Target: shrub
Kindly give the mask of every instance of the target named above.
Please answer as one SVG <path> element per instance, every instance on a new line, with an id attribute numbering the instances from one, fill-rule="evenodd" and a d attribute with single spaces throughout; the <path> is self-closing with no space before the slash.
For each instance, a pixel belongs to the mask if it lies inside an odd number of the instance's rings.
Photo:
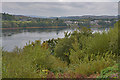
<path id="1" fill-rule="evenodd" d="M 103 78 L 110 77 L 114 75 L 114 74 L 117 75 L 116 71 L 118 70 L 114 67 L 115 68 L 110 67 L 117 63 L 116 62 L 117 56 L 119 56 L 118 52 L 118 36 L 117 27 L 113 28 L 115 29 L 111 29 L 107 32 L 100 33 L 96 33 L 92 34 L 91 30 L 84 28 L 81 30 L 77 30 L 72 33 L 65 33 L 65 37 L 61 39 L 56 39 L 49 40 L 45 42 L 42 45 L 41 42 L 38 40 L 37 40 L 28 44 L 22 49 L 17 48 L 12 52 L 3 51 L 2 56 L 3 60 L 2 67 L 3 65 L 2 71 L 3 69 L 3 78 L 47 78 L 45 77 L 52 78 L 78 78 L 89 76 L 92 74 L 100 74 L 100 77 Z M 52 55 L 50 54 L 53 53 Z"/>
<path id="2" fill-rule="evenodd" d="M 103 54 L 105 55 L 98 54 L 96 55 L 94 54 L 88 55 L 86 54 L 85 56 L 84 52 L 80 51 L 75 52 L 73 51 L 72 50 L 70 57 L 70 64 L 71 62 L 70 67 L 72 70 L 75 70 L 75 72 L 80 74 L 87 75 L 98 73 L 100 73 L 101 70 L 109 66 L 111 66 L 115 64 L 117 62 L 114 61 L 115 55 L 113 55 L 111 51 L 111 53 L 108 52 Z"/>
<path id="3" fill-rule="evenodd" d="M 55 56 L 60 58 L 61 60 L 66 61 L 69 63 L 69 54 L 70 50 L 72 47 L 72 40 L 69 38 L 65 38 L 61 39 L 58 43 L 59 44 L 56 44 L 54 51 L 55 49 Z M 65 54 L 66 53 L 68 54 Z"/>
<path id="4" fill-rule="evenodd" d="M 15 52 L 3 52 L 3 77 L 6 78 L 14 78 L 12 77 L 17 78 L 38 78 L 36 77 L 42 78 L 43 76 L 43 78 L 47 76 L 47 74 L 41 70 L 45 70 L 47 69 L 52 71 L 53 72 L 64 72 L 64 68 L 65 68 L 67 64 L 59 59 L 52 55 L 50 55 L 50 51 L 48 49 L 44 48 L 42 48 L 42 46 L 39 41 L 35 41 L 35 43 L 33 42 L 30 44 L 26 45 L 22 51 L 23 52 L 18 53 L 17 54 L 15 49 Z"/>
<path id="5" fill-rule="evenodd" d="M 118 64 L 115 65 L 111 67 L 108 67 L 102 70 L 101 71 L 100 76 L 97 77 L 100 78 L 118 78 Z"/>

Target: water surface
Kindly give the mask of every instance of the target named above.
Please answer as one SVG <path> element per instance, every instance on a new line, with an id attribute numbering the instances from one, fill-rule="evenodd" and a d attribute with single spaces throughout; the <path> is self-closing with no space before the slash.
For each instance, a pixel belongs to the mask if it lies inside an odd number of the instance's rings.
<path id="1" fill-rule="evenodd" d="M 67 31 L 69 32 L 67 33 L 72 32 L 76 29 L 66 28 L 68 29 L 30 29 L 24 30 L 26 29 L 22 30 L 24 29 L 20 30 L 4 30 L 2 33 L 2 37 L 0 37 L 0 40 L 2 40 L 2 44 L 3 50 L 12 51 L 13 51 L 13 49 L 17 46 L 19 48 L 23 48 L 24 45 L 25 47 L 26 43 L 28 43 L 36 40 L 40 40 L 43 41 L 48 40 L 54 38 L 54 39 L 59 38 L 63 38 L 64 36 L 64 32 L 68 32 Z M 93 28 L 92 31 L 93 29 L 93 33 L 96 32 L 100 31 L 100 32 L 104 30 L 102 29 Z"/>

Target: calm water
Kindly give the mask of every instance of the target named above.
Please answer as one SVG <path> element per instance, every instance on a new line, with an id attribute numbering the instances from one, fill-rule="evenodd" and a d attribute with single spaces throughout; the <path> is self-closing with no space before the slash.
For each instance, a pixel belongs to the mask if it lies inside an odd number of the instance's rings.
<path id="1" fill-rule="evenodd" d="M 2 35 L 4 36 L 0 37 L 0 40 L 2 40 L 2 45 L 3 49 L 8 51 L 12 51 L 16 46 L 20 48 L 24 48 L 22 47 L 25 46 L 27 42 L 28 44 L 30 40 L 30 42 L 37 40 L 39 40 L 43 41 L 48 40 L 53 38 L 57 39 L 55 38 L 63 38 L 64 36 L 64 32 L 68 32 L 66 31 L 71 32 L 72 32 L 76 29 L 72 29 L 68 28 L 70 29 L 34 29 L 30 30 L 32 29 L 24 30 L 4 30 L 2 33 Z M 92 29 L 93 31 L 93 33 L 99 31 L 101 32 L 103 29 Z"/>

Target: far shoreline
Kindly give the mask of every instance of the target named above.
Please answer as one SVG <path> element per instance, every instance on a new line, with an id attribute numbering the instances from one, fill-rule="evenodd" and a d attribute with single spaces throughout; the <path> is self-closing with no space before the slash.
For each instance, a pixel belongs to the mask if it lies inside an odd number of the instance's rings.
<path id="1" fill-rule="evenodd" d="M 66 26 L 50 26 L 48 27 L 20 27 L 8 28 L 0 28 L 0 30 L 6 30 L 19 29 L 29 29 L 40 28 L 44 28 L 42 29 L 47 28 L 45 29 L 49 28 L 50 29 L 59 28 L 57 29 L 62 28 L 70 28 Z"/>

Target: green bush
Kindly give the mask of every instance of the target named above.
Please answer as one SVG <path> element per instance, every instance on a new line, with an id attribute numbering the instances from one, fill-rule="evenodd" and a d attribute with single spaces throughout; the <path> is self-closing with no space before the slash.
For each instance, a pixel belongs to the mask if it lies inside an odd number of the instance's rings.
<path id="1" fill-rule="evenodd" d="M 32 42 L 31 44 L 27 44 L 22 51 L 23 52 L 17 53 L 15 53 L 19 51 L 15 50 L 15 52 L 3 52 L 3 78 L 14 78 L 12 77 L 17 78 L 35 78 L 39 77 L 39 78 L 43 77 L 43 78 L 47 76 L 47 74 L 41 70 L 51 70 L 53 72 L 64 72 L 64 68 L 65 68 L 67 64 L 59 59 L 58 59 L 52 55 L 50 55 L 50 53 L 48 49 L 42 48 L 42 47 L 39 41 L 34 42 L 36 43 Z"/>
<path id="2" fill-rule="evenodd" d="M 118 64 L 115 65 L 111 67 L 108 67 L 102 70 L 101 71 L 100 76 L 97 77 L 100 78 L 118 78 L 118 72 L 119 68 L 118 70 Z"/>
<path id="3" fill-rule="evenodd" d="M 72 39 L 68 38 L 66 34 L 66 37 L 60 40 L 59 39 L 58 45 L 57 43 L 54 50 L 55 52 L 54 51 L 55 55 L 55 56 L 60 58 L 61 60 L 66 61 L 69 63 L 69 54 L 70 50 L 72 47 Z"/>
<path id="4" fill-rule="evenodd" d="M 114 61 L 115 55 L 112 55 L 112 53 L 105 53 L 107 54 L 103 53 L 106 55 L 102 55 L 98 54 L 99 55 L 92 54 L 88 56 L 88 55 L 81 55 L 83 56 L 79 55 L 82 53 L 83 54 L 83 53 L 79 51 L 80 52 L 72 52 L 70 56 L 70 63 L 71 61 L 70 68 L 73 68 L 71 69 L 75 70 L 75 72 L 80 74 L 87 75 L 98 73 L 100 73 L 101 70 L 107 67 L 114 65 L 116 62 Z"/>
<path id="5" fill-rule="evenodd" d="M 3 78 L 38 78 L 55 77 L 57 78 L 61 76 L 63 78 L 70 78 L 83 77 L 84 75 L 89 76 L 92 74 L 100 74 L 100 78 L 104 78 L 109 77 L 113 74 L 116 74 L 116 67 L 115 69 L 110 66 L 114 66 L 112 65 L 116 64 L 117 58 L 120 54 L 117 52 L 119 52 L 118 43 L 118 29 L 117 24 L 119 23 L 116 23 L 114 28 L 109 30 L 108 32 L 98 33 L 96 33 L 92 34 L 92 31 L 89 29 L 85 28 L 79 29 L 75 31 L 72 33 L 65 33 L 65 37 L 60 39 L 54 39 L 46 41 L 45 42 L 41 44 L 42 43 L 38 40 L 35 41 L 25 45 L 23 49 L 20 49 L 16 47 L 13 52 L 2 51 L 2 70 Z"/>

